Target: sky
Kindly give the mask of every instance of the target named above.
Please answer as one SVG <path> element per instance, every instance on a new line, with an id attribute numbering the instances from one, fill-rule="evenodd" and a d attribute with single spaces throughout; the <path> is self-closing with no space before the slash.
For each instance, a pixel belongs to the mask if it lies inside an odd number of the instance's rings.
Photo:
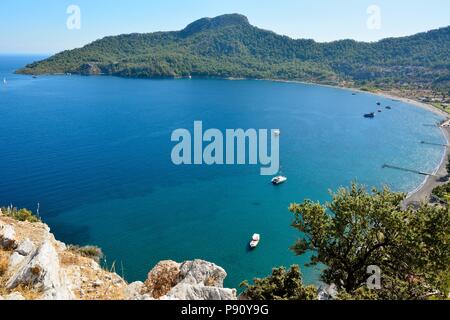
<path id="1" fill-rule="evenodd" d="M 295 38 L 307 38 L 322 42 L 344 39 L 353 39 L 361 41 L 376 41 L 383 38 L 409 35 L 450 25 L 450 1 L 444 0 L 260 0 L 112 0 L 0 0 L 0 53 L 35 53 L 49 54 L 82 46 L 105 36 L 136 32 L 173 31 L 182 29 L 191 22 L 203 17 L 212 17 L 227 13 L 240 13 L 246 15 L 253 25 Z M 67 13 L 68 6 L 76 5 L 80 14 L 76 15 L 74 11 Z M 68 20 L 72 23 L 69 29 L 67 25 Z"/>

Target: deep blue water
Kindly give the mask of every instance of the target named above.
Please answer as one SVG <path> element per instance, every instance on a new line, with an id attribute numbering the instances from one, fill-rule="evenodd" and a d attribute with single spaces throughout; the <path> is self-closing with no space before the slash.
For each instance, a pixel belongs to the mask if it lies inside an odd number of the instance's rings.
<path id="1" fill-rule="evenodd" d="M 0 56 L 0 203 L 35 209 L 39 201 L 41 215 L 59 239 L 69 243 L 98 245 L 102 247 L 109 263 L 116 261 L 116 270 L 130 280 L 145 279 L 148 270 L 157 262 L 164 259 L 182 260 L 202 258 L 223 266 L 229 273 L 226 285 L 236 287 L 242 280 L 268 275 L 274 266 L 305 263 L 306 259 L 294 256 L 289 250 L 298 235 L 290 226 L 291 216 L 287 209 L 291 202 L 300 202 L 307 198 L 320 201 L 329 200 L 328 190 L 347 185 L 354 180 L 369 186 L 387 185 L 397 191 L 409 192 L 421 184 L 423 177 L 410 173 L 381 168 L 386 163 L 432 172 L 442 158 L 443 148 L 419 143 L 425 141 L 441 143 L 445 141 L 438 128 L 426 126 L 440 120 L 438 116 L 413 106 L 366 94 L 351 95 L 350 91 L 311 85 L 262 81 L 188 80 L 145 80 L 110 77 L 43 76 L 36 78 L 12 74 L 14 70 L 38 58 L 22 56 Z M 288 183 L 279 187 L 270 186 L 268 177 L 259 176 L 259 166 L 174 166 L 170 159 L 172 130 L 179 128 L 192 129 L 194 120 L 202 120 L 205 128 L 281 128 L 281 158 L 283 171 L 289 178 Z M 373 120 L 363 119 L 362 114 L 377 110 L 376 101 L 393 107 L 392 111 L 384 111 Z M 255 231 L 262 234 L 262 242 L 258 249 L 251 252 L 247 249 L 248 240 Z M 317 270 L 304 268 L 305 279 L 309 282 L 317 281 Z"/>

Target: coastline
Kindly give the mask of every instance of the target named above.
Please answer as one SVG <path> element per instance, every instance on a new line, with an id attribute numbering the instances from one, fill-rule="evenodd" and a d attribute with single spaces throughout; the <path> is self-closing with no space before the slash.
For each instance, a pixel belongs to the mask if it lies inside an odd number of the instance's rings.
<path id="1" fill-rule="evenodd" d="M 431 176 L 427 176 L 421 184 L 415 189 L 409 192 L 403 204 L 405 208 L 411 205 L 416 206 L 422 203 L 428 203 L 430 202 L 433 189 L 447 182 L 445 178 L 450 174 L 447 169 L 447 159 L 449 159 L 450 153 L 450 129 L 448 126 L 444 127 L 441 125 L 439 127 L 446 142 L 446 146 L 439 164 L 433 171 Z M 429 104 L 424 103 L 407 97 L 397 95 L 390 92 L 382 91 L 372 92 L 349 86 L 339 86 L 322 84 L 291 80 L 267 79 L 258 79 L 256 80 L 267 81 L 289 83 L 296 83 L 334 88 L 355 92 L 373 95 L 402 102 L 425 110 L 433 113 L 442 117 L 447 121 L 450 119 L 450 114 Z"/>
<path id="2" fill-rule="evenodd" d="M 445 140 L 444 152 L 438 165 L 433 171 L 431 176 L 427 176 L 421 184 L 415 189 L 409 192 L 403 204 L 406 209 L 409 206 L 416 206 L 422 203 L 429 203 L 431 200 L 432 193 L 435 188 L 448 182 L 444 178 L 448 176 L 447 164 L 450 154 L 450 128 L 440 125 L 439 127 Z M 385 98 L 397 100 L 406 104 L 412 105 L 443 117 L 447 122 L 450 117 L 448 113 L 431 105 L 406 97 L 399 96 L 391 93 L 382 91 L 376 92 L 367 92 L 359 89 L 347 88 L 347 89 L 358 92 L 371 94 Z"/>
<path id="3" fill-rule="evenodd" d="M 441 185 L 443 185 L 447 182 L 445 178 L 447 177 L 449 173 L 447 169 L 447 160 L 450 155 L 450 149 L 447 145 L 440 162 L 436 169 L 433 172 L 433 176 L 427 176 L 422 184 L 417 188 L 409 193 L 406 198 L 404 202 L 404 206 L 415 205 L 425 202 L 430 202 L 433 189 Z M 440 127 L 441 130 L 446 140 L 446 144 L 449 145 L 450 137 L 450 132 L 449 128 Z"/>

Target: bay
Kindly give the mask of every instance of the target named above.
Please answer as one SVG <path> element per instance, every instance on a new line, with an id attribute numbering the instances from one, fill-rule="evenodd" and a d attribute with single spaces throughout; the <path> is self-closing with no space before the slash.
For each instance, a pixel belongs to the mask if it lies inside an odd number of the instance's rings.
<path id="1" fill-rule="evenodd" d="M 368 94 L 352 95 L 352 91 L 314 85 L 250 80 L 234 81 L 206 79 L 151 80 L 110 77 L 52 76 L 29 77 L 13 74 L 14 70 L 42 57 L 30 56 L 0 56 L 0 79 L 7 78 L 7 85 L 0 84 L 0 204 L 26 207 L 35 211 L 39 202 L 41 216 L 59 239 L 67 243 L 99 245 L 104 251 L 109 265 L 115 262 L 116 271 L 131 281 L 145 279 L 147 273 L 158 261 L 168 259 L 179 261 L 201 258 L 223 266 L 228 273 L 225 286 L 237 287 L 241 281 L 267 275 L 276 266 L 306 263 L 308 257 L 296 257 L 289 249 L 299 235 L 290 226 L 292 217 L 288 210 L 289 203 L 310 199 L 317 201 L 329 200 L 329 192 L 354 181 L 370 186 L 388 186 L 396 191 L 410 192 L 423 182 L 423 176 L 382 168 L 385 163 L 425 171 L 434 171 L 444 153 L 443 147 L 419 143 L 423 141 L 445 143 L 440 129 L 428 126 L 442 120 L 439 116 L 411 105 Z M 174 145 L 170 140 L 171 133 L 178 128 L 191 129 L 196 120 L 202 120 L 205 128 L 232 129 L 281 129 L 280 152 L 283 173 L 290 179 L 286 184 L 274 188 L 270 183 L 270 177 L 259 176 L 259 166 L 174 166 L 169 155 Z M 248 241 L 256 231 L 263 237 L 260 245 L 254 252 L 248 249 Z M 318 269 L 303 268 L 306 283 L 318 282 Z M 364 114 L 378 110 L 377 102 L 381 102 L 383 111 L 372 120 L 362 118 Z M 384 110 L 388 104 L 393 110 Z"/>

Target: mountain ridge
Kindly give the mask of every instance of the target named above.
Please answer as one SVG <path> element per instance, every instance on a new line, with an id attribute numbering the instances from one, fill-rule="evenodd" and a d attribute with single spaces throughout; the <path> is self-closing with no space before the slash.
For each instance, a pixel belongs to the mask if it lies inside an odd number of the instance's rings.
<path id="1" fill-rule="evenodd" d="M 109 36 L 95 41 L 81 48 L 61 52 L 45 60 L 33 63 L 18 71 L 23 74 L 44 74 L 67 73 L 87 75 L 103 74 L 127 77 L 157 78 L 164 77 L 176 77 L 267 78 L 285 80 L 295 80 L 335 85 L 349 83 L 361 86 L 388 86 L 422 88 L 430 88 L 448 93 L 450 86 L 450 27 L 445 27 L 405 37 L 388 38 L 375 42 L 360 42 L 349 39 L 323 43 L 308 39 L 295 39 L 253 26 L 244 15 L 237 14 L 229 14 L 211 18 L 203 18 L 195 21 L 179 31 L 123 34 L 116 36 Z"/>

